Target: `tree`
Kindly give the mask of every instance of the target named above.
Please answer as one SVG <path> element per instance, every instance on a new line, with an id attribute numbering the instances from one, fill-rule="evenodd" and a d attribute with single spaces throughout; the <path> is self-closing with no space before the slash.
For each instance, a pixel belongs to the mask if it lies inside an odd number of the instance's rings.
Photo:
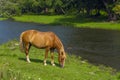
<path id="1" fill-rule="evenodd" d="M 42 11 L 44 14 L 48 14 L 49 13 L 49 9 L 51 9 L 52 5 L 52 0 L 40 0 L 39 3 L 41 4 L 39 4 L 42 9 Z"/>
<path id="2" fill-rule="evenodd" d="M 17 3 L 14 3 L 8 0 L 0 0 L 0 7 L 1 5 L 0 10 L 0 15 L 4 16 L 5 17 L 9 17 L 15 15 L 20 15 L 20 11 L 21 12 L 19 8 Z"/>
<path id="3" fill-rule="evenodd" d="M 63 3 L 61 0 L 52 0 L 52 7 L 55 13 L 59 14 L 63 13 L 61 14 L 65 14 L 65 12 L 62 7 Z"/>
<path id="4" fill-rule="evenodd" d="M 103 11 L 107 13 L 108 19 L 108 20 L 112 21 L 110 20 L 117 20 L 119 18 L 120 14 L 120 0 L 0 0 L 0 15 L 6 16 L 10 16 L 24 14 L 32 14 L 30 13 L 35 14 L 49 14 L 53 13 L 58 14 L 73 14 L 77 15 L 81 14 L 81 13 L 86 15 L 89 16 L 99 16 L 102 14 L 99 12 Z"/>
<path id="5" fill-rule="evenodd" d="M 117 18 L 120 18 L 120 0 L 119 0 L 115 3 L 117 4 L 112 8 L 114 9 L 112 9 L 117 16 Z"/>
<path id="6" fill-rule="evenodd" d="M 108 19 L 109 21 L 116 20 L 117 20 L 117 17 L 113 10 L 113 8 L 116 4 L 116 1 L 118 0 L 102 0 L 103 3 L 105 7 L 106 11 L 108 14 Z"/>

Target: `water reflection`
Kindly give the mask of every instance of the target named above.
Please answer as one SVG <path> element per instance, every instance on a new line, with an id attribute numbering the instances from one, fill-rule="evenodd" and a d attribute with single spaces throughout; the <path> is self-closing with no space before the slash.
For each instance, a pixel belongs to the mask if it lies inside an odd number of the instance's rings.
<path id="1" fill-rule="evenodd" d="M 86 59 L 90 62 L 96 64 L 103 64 L 107 66 L 110 66 L 117 69 L 118 70 L 120 70 L 120 64 L 119 66 L 120 58 L 120 32 L 118 31 L 107 30 L 93 29 L 84 29 L 71 27 L 57 26 L 50 26 L 38 24 L 33 23 L 29 23 L 17 22 L 9 21 L 10 20 L 6 21 L 0 21 L 0 44 L 1 44 L 10 40 L 15 39 L 13 38 L 19 39 L 19 34 L 25 30 L 32 29 L 36 29 L 42 31 L 52 31 L 56 33 L 60 38 L 65 46 L 67 53 L 72 54 L 80 55 L 82 58 Z"/>
<path id="2" fill-rule="evenodd" d="M 74 33 L 75 37 L 74 35 L 71 39 L 71 42 L 68 44 L 71 44 L 71 49 L 72 51 L 70 52 L 75 52 L 73 53 L 81 56 L 86 59 L 90 62 L 97 64 L 105 64 L 106 66 L 110 66 L 119 70 L 120 68 L 119 61 L 120 63 L 120 39 L 119 35 L 120 37 L 120 32 L 118 31 L 107 30 L 91 29 L 79 29 L 79 31 L 75 31 Z M 75 45 L 72 45 L 73 44 Z"/>

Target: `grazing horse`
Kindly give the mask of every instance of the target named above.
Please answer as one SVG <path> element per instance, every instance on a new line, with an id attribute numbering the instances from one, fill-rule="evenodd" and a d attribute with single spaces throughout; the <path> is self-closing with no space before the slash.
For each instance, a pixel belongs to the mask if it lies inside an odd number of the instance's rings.
<path id="1" fill-rule="evenodd" d="M 23 32 L 22 32 L 20 36 L 20 49 L 25 52 L 26 56 L 27 63 L 28 62 L 30 62 L 29 56 L 29 52 L 31 45 L 35 46 L 37 48 L 41 49 L 45 49 L 45 52 L 44 65 L 48 65 L 46 63 L 46 59 L 48 55 L 49 50 L 51 54 L 51 63 L 54 67 L 55 63 L 54 65 L 54 56 L 53 54 L 55 49 L 57 49 L 58 53 L 58 60 L 61 67 L 64 67 L 65 59 L 66 59 L 66 55 L 64 49 L 64 47 L 62 43 L 58 37 L 52 32 L 42 32 L 35 30 L 28 30 Z"/>

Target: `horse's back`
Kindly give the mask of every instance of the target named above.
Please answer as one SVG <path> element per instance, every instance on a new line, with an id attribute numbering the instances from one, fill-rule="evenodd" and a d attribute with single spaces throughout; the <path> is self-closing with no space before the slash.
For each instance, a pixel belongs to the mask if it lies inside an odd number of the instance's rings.
<path id="1" fill-rule="evenodd" d="M 25 31 L 21 34 L 22 36 L 23 41 L 27 43 L 30 43 L 35 46 L 39 48 L 50 47 L 55 47 L 59 45 L 60 46 L 62 46 L 62 44 L 60 40 L 55 33 L 50 31 L 46 32 L 43 32 L 35 30 L 28 30 L 26 31 Z"/>
<path id="2" fill-rule="evenodd" d="M 32 40 L 31 41 L 32 44 L 36 44 L 37 47 L 53 47 L 54 46 L 55 34 L 52 32 L 40 32 L 40 31 L 35 35 L 34 35 Z"/>
<path id="3" fill-rule="evenodd" d="M 21 38 L 24 40 L 22 41 L 29 42 L 31 37 L 32 37 L 33 33 L 35 34 L 37 32 L 34 30 L 27 30 L 21 33 Z"/>
<path id="4" fill-rule="evenodd" d="M 25 31 L 21 34 L 23 39 L 24 39 L 25 42 L 30 43 L 35 46 L 39 48 L 49 47 L 47 46 L 51 47 L 54 47 L 55 35 L 56 34 L 50 31 L 46 32 L 43 32 L 35 30 L 28 30 L 26 31 Z"/>

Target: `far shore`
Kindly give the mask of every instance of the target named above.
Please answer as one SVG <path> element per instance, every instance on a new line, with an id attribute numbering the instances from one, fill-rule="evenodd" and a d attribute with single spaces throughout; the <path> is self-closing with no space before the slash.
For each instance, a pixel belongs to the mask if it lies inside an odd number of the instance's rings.
<path id="1" fill-rule="evenodd" d="M 120 30 L 120 22 L 118 21 L 113 21 L 109 22 L 103 18 L 91 18 L 80 16 L 76 16 L 78 17 L 71 15 L 24 15 L 20 16 L 15 16 L 11 18 L 16 21 L 27 22 L 31 22 L 43 24 L 52 25 L 61 25 L 69 27 L 67 26 L 69 26 L 81 28 L 87 28 L 100 29 L 115 30 Z M 0 18 L 0 22 L 1 20 L 5 20 L 8 18 Z"/>
<path id="2" fill-rule="evenodd" d="M 51 16 L 45 15 L 24 15 L 20 16 L 16 16 L 12 18 L 16 21 L 27 22 L 31 22 L 43 24 L 55 25 L 59 25 L 70 26 L 82 28 L 94 28 L 101 29 L 120 30 L 120 26 L 119 28 L 120 24 L 119 21 L 113 22 L 114 21 L 108 22 L 106 21 L 102 18 L 97 18 L 99 19 L 95 18 L 94 19 L 92 18 L 88 18 L 80 16 L 76 17 L 77 16 L 73 16 L 69 15 L 71 16 L 66 15 L 68 16 L 64 15 L 55 15 Z"/>

